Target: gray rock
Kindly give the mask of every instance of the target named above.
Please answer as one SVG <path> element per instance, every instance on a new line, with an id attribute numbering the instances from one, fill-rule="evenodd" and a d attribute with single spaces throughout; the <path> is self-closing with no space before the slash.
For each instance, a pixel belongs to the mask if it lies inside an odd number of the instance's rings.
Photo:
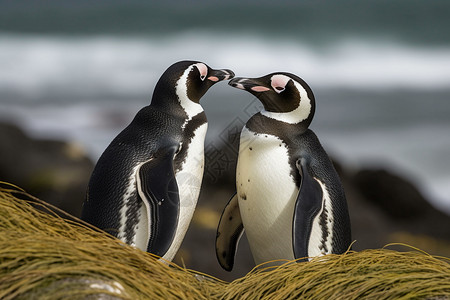
<path id="1" fill-rule="evenodd" d="M 93 168 L 93 163 L 78 145 L 69 142 L 49 140 L 40 140 L 32 139 L 16 126 L 0 123 L 0 180 L 14 184 L 24 189 L 29 193 L 58 207 L 75 216 L 80 216 L 82 203 L 84 199 L 86 187 Z"/>

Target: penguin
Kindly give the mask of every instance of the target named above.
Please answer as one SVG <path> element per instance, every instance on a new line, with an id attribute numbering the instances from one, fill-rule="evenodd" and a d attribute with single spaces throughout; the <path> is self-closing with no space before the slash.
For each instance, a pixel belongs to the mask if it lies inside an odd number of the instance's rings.
<path id="1" fill-rule="evenodd" d="M 275 260 L 288 260 L 307 261 L 312 257 L 333 253 L 342 253 L 349 249 L 351 242 L 350 220 L 344 190 L 337 172 L 314 132 L 309 127 L 315 112 L 315 99 L 311 88 L 299 77 L 291 73 L 277 72 L 258 78 L 235 78 L 228 83 L 233 87 L 247 91 L 262 101 L 263 109 L 251 117 L 241 131 L 236 176 L 236 192 L 226 206 L 219 221 L 216 239 L 216 256 L 221 266 L 228 271 L 232 270 L 237 246 L 240 238 L 245 231 L 255 263 L 259 264 Z"/>
<path id="2" fill-rule="evenodd" d="M 161 257 L 163 261 L 171 261 L 179 248 L 193 215 L 199 195 L 204 170 L 204 142 L 207 129 L 207 121 L 205 113 L 199 102 L 202 96 L 217 82 L 234 78 L 234 73 L 229 69 L 218 70 L 212 69 L 204 63 L 196 61 L 180 61 L 170 66 L 161 76 L 155 87 L 150 105 L 141 109 L 127 127 L 117 135 L 100 157 L 91 175 L 82 209 L 82 219 L 118 238 L 128 244 Z"/>

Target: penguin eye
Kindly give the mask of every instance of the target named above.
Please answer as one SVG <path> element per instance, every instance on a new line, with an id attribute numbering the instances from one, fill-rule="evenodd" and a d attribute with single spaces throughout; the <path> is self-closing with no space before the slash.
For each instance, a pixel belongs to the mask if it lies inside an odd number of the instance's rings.
<path id="1" fill-rule="evenodd" d="M 194 65 L 197 69 L 200 75 L 201 82 L 202 81 L 204 81 L 206 79 L 208 71 L 208 67 L 205 64 L 201 63 L 196 63 L 198 64 L 194 64 Z"/>
<path id="2" fill-rule="evenodd" d="M 281 74 L 274 74 L 270 79 L 270 83 L 272 87 L 276 93 L 280 93 L 284 91 L 291 80 L 291 78 L 285 75 Z"/>
<path id="3" fill-rule="evenodd" d="M 280 93 L 285 90 L 285 87 L 277 86 L 276 85 L 275 90 L 277 93 Z"/>

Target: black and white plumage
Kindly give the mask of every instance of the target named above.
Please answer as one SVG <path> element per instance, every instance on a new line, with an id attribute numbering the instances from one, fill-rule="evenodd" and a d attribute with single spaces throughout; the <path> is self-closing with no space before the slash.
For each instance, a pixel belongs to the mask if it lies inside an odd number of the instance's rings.
<path id="1" fill-rule="evenodd" d="M 182 61 L 174 64 L 165 71 L 155 86 L 151 104 L 141 109 L 130 124 L 111 142 L 98 161 L 92 174 L 82 212 L 82 219 L 103 230 L 136 247 L 160 256 L 169 261 L 173 259 L 183 239 L 195 209 L 203 176 L 204 162 L 204 141 L 207 128 L 207 120 L 199 100 L 211 86 L 220 81 L 232 78 L 234 74 L 229 70 L 215 70 L 200 62 L 192 61 Z"/>
<path id="2" fill-rule="evenodd" d="M 250 92 L 263 103 L 264 109 L 250 118 L 241 132 L 239 154 L 236 173 L 236 185 L 237 191 L 225 208 L 218 227 L 216 242 L 216 255 L 222 267 L 227 270 L 232 270 L 237 245 L 244 229 L 256 264 L 278 259 L 290 260 L 346 251 L 351 243 L 350 223 L 344 191 L 338 175 L 315 134 L 308 128 L 313 118 L 315 110 L 315 100 L 311 89 L 301 78 L 289 73 L 273 73 L 260 78 L 235 78 L 228 83 L 232 86 Z"/>

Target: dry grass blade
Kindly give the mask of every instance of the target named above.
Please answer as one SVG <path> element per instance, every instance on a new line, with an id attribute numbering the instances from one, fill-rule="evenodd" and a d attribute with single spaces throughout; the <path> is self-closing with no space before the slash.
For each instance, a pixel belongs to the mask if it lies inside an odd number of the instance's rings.
<path id="1" fill-rule="evenodd" d="M 28 200 L 22 200 L 17 197 L 32 198 L 33 204 L 42 205 L 48 210 L 61 212 L 13 187 L 4 185 L 0 189 L 0 299 L 17 299 L 44 298 L 51 295 L 51 299 L 84 298 L 89 295 L 105 294 L 117 297 L 113 299 L 208 299 L 210 287 L 225 284 L 215 279 L 199 281 L 195 273 L 172 265 L 167 265 L 157 261 L 152 255 L 129 246 L 114 238 L 77 221 L 63 219 L 57 213 L 50 214 L 35 209 Z M 206 281 L 209 288 L 204 288 Z"/>
<path id="2" fill-rule="evenodd" d="M 384 248 L 358 252 L 350 251 L 342 255 L 330 255 L 315 258 L 307 263 L 286 262 L 276 268 L 264 263 L 244 277 L 229 283 L 171 264 L 161 263 L 152 255 L 129 246 L 111 236 L 73 218 L 61 218 L 64 213 L 27 194 L 17 187 L 0 182 L 0 299 L 87 299 L 101 295 L 105 299 L 299 299 L 450 299 L 450 259 L 431 255 L 407 245 L 409 252 L 400 252 L 388 249 L 392 244 Z M 44 211 L 35 208 L 40 206 Z"/>
<path id="3" fill-rule="evenodd" d="M 435 257 L 418 251 L 401 252 L 385 249 L 359 251 L 358 252 L 350 251 L 342 255 L 329 255 L 312 259 L 309 263 L 287 263 L 269 271 L 264 270 L 264 264 L 243 278 L 235 281 L 228 285 L 222 299 L 382 299 L 438 299 L 450 299 L 450 259 L 442 257 Z"/>

